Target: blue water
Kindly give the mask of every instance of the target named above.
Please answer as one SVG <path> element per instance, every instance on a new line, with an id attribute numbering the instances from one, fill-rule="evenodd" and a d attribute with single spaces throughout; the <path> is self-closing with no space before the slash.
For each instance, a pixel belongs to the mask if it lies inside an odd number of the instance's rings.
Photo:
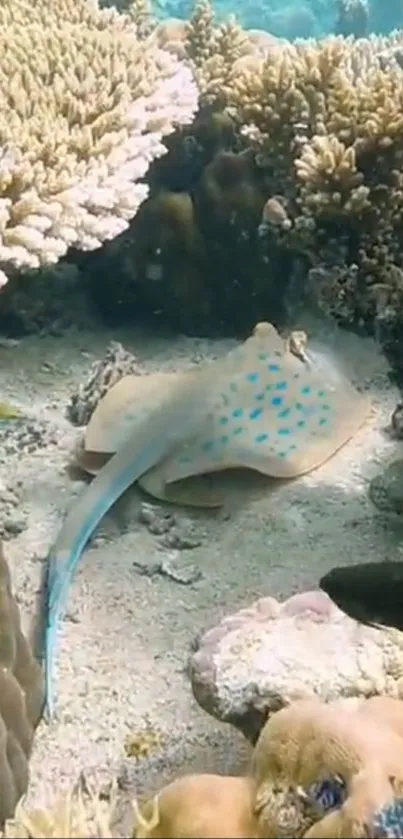
<path id="1" fill-rule="evenodd" d="M 387 34 L 394 29 L 403 27 L 403 0 L 390 0 L 386 3 L 381 0 L 214 0 L 213 6 L 219 19 L 234 13 L 239 21 L 245 28 L 265 29 L 276 36 L 289 39 L 314 37 L 320 38 L 332 33 L 364 36 L 372 33 Z M 191 0 L 155 0 L 156 13 L 162 18 L 170 17 L 187 18 L 191 15 L 194 4 Z M 344 31 L 343 21 L 340 21 L 340 4 L 354 6 L 350 14 L 356 24 L 352 23 L 350 32 Z"/>

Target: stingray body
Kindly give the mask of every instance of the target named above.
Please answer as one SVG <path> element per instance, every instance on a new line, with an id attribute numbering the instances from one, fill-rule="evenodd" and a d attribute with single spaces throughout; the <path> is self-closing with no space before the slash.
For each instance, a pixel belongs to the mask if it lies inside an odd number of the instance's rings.
<path id="1" fill-rule="evenodd" d="M 346 377 L 332 365 L 312 363 L 303 351 L 299 352 L 294 333 L 284 341 L 271 324 L 261 322 L 249 339 L 222 359 L 182 374 L 160 374 L 122 379 L 99 403 L 88 429 L 81 461 L 92 471 L 98 471 L 94 459 L 102 455 L 105 463 L 68 515 L 49 557 L 45 659 L 47 678 L 47 709 L 52 712 L 52 663 L 58 618 L 66 600 L 70 579 L 88 540 L 103 516 L 130 484 L 139 481 L 150 492 L 158 497 L 185 502 L 186 496 L 180 493 L 180 481 L 227 468 L 244 467 L 278 478 L 292 478 L 314 469 L 334 454 L 360 427 L 368 413 L 368 400 L 354 389 Z M 190 503 L 213 505 L 221 502 L 199 483 Z"/>
<path id="2" fill-rule="evenodd" d="M 321 578 L 320 586 L 343 612 L 358 622 L 371 625 L 382 625 L 403 630 L 403 562 L 377 562 L 373 563 L 364 563 L 343 567 L 336 567 Z"/>
<path id="3" fill-rule="evenodd" d="M 163 500 L 196 506 L 218 506 L 223 500 L 205 483 L 193 479 L 219 470 L 244 467 L 278 478 L 294 478 L 315 468 L 332 456 L 358 429 L 368 412 L 368 401 L 358 393 L 332 362 L 322 357 L 313 361 L 291 349 L 293 336 L 302 333 L 292 333 L 291 340 L 284 341 L 270 324 L 259 324 L 251 338 L 233 354 L 238 360 L 238 368 L 211 384 L 212 409 L 195 437 L 188 439 L 137 480 L 149 494 Z M 101 400 L 91 419 L 86 432 L 83 449 L 77 453 L 79 463 L 85 471 L 96 474 L 113 454 L 127 442 L 136 424 L 146 417 L 154 401 L 189 377 L 189 373 L 160 373 L 143 376 L 125 376 Z M 190 478 L 185 487 L 178 483 Z"/>

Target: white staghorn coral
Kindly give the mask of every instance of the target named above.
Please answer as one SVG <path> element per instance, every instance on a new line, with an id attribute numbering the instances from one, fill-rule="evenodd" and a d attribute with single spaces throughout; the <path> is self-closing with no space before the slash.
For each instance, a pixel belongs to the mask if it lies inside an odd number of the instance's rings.
<path id="1" fill-rule="evenodd" d="M 0 108 L 2 116 L 0 131 L 0 265 L 4 284 L 9 264 L 24 269 L 55 263 L 72 247 L 82 250 L 92 250 L 124 231 L 147 194 L 147 186 L 141 182 L 152 160 L 164 153 L 163 138 L 177 126 L 191 121 L 197 107 L 198 92 L 190 68 L 173 56 L 157 47 L 153 38 L 139 41 L 130 17 L 111 10 L 100 10 L 95 0 L 38 0 L 34 4 L 21 0 L 6 0 L 0 7 Z"/>

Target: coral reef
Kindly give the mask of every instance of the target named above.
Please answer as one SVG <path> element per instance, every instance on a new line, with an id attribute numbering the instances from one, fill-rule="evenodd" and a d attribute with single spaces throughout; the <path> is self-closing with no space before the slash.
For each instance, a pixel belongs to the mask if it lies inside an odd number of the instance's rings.
<path id="1" fill-rule="evenodd" d="M 328 839 L 355 837 L 396 837 L 401 835 L 402 811 L 403 702 L 381 696 L 365 700 L 351 698 L 325 704 L 316 698 L 292 702 L 288 707 L 273 714 L 263 727 L 252 753 L 250 763 L 243 775 L 191 774 L 176 778 L 150 797 L 139 801 L 128 792 L 119 794 L 117 782 L 112 782 L 110 792 L 104 796 L 89 787 L 84 775 L 70 793 L 43 809 L 29 810 L 21 802 L 14 817 L 6 822 L 4 837 L 64 837 L 68 839 L 98 835 L 110 839 L 115 836 L 131 835 L 141 839 L 180 839 L 216 839 L 220 837 L 237 837 L 241 839 L 293 839 L 297 837 Z M 128 808 L 123 829 L 122 796 L 126 797 Z"/>
<path id="2" fill-rule="evenodd" d="M 127 232 L 88 263 L 90 291 L 108 318 L 147 312 L 187 331 L 246 330 L 266 310 L 277 324 L 291 318 L 306 297 L 345 325 L 373 330 L 391 351 L 399 354 L 399 334 L 403 319 L 402 162 L 403 158 L 401 105 L 403 94 L 403 72 L 399 56 L 403 43 L 401 33 L 364 39 L 331 37 L 319 42 L 284 43 L 263 32 L 245 32 L 232 20 L 218 25 L 206 0 L 201 0 L 189 22 L 171 21 L 160 23 L 153 34 L 159 45 L 190 62 L 200 90 L 200 110 L 193 124 L 167 141 L 168 154 L 149 169 L 150 195 Z M 115 293 L 107 275 L 114 275 Z"/>
<path id="3" fill-rule="evenodd" d="M 267 310 L 277 324 L 291 318 L 306 296 L 343 323 L 373 330 L 400 361 L 403 289 L 401 225 L 402 191 L 401 99 L 403 95 L 402 34 L 357 40 L 334 36 L 319 42 L 284 43 L 263 32 L 244 32 L 232 18 L 219 25 L 207 0 L 200 1 L 189 21 L 152 22 L 147 3 L 132 4 L 125 16 L 106 10 L 95 14 L 109 16 L 123 39 L 134 39 L 146 62 L 173 62 L 177 72 L 195 75 L 200 94 L 200 109 L 193 123 L 163 140 L 168 153 L 152 163 L 153 153 L 147 157 L 148 173 L 140 188 L 150 196 L 126 216 L 136 215 L 129 228 L 96 254 L 77 257 L 75 267 L 89 293 L 107 319 L 156 317 L 187 331 L 245 331 Z M 92 11 L 86 22 L 89 39 L 93 28 L 104 33 L 102 18 L 95 24 Z M 357 3 L 348 1 L 339 14 L 354 16 Z M 70 25 L 73 29 L 83 10 L 78 7 Z M 132 65 L 124 59 L 127 86 Z M 7 316 L 8 291 L 3 296 Z M 111 237 L 123 228 L 109 229 Z M 155 86 L 163 94 L 154 71 Z"/>
<path id="4" fill-rule="evenodd" d="M 141 181 L 153 159 L 164 152 L 162 138 L 176 126 L 191 120 L 197 104 L 197 91 L 190 70 L 173 56 L 160 50 L 146 35 L 143 18 L 137 25 L 130 15 L 121 15 L 115 10 L 99 9 L 97 3 L 84 0 L 42 0 L 30 5 L 21 0 L 7 0 L 0 7 L 0 96 L 2 111 L 2 126 L 0 134 L 0 248 L 1 283 L 6 283 L 9 268 L 25 269 L 55 263 L 71 248 L 90 250 L 124 230 L 147 194 L 147 186 Z"/>
<path id="5" fill-rule="evenodd" d="M 0 651 L 0 829 L 6 819 L 11 817 L 20 798 L 27 790 L 29 773 L 28 764 L 35 728 L 39 721 L 43 703 L 43 676 L 41 668 L 34 658 L 28 643 L 21 631 L 19 612 L 12 591 L 9 571 L 0 541 L 0 634 L 1 638 Z"/>

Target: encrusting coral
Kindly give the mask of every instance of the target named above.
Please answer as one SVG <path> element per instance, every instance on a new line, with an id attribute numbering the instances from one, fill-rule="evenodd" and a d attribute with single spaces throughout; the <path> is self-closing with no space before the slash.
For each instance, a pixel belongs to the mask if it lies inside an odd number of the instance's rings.
<path id="1" fill-rule="evenodd" d="M 169 53 L 158 48 L 143 26 L 137 25 L 129 14 L 121 15 L 114 9 L 99 9 L 97 0 L 39 0 L 31 4 L 18 0 L 4 0 L 0 7 L 0 104 L 2 116 L 0 132 L 0 252 L 1 284 L 5 283 L 11 267 L 24 270 L 54 263 L 71 247 L 90 251 L 125 230 L 148 192 L 147 184 L 141 182 L 151 161 L 166 151 L 161 139 L 176 127 L 191 120 L 197 106 L 197 89 L 190 69 Z"/>

